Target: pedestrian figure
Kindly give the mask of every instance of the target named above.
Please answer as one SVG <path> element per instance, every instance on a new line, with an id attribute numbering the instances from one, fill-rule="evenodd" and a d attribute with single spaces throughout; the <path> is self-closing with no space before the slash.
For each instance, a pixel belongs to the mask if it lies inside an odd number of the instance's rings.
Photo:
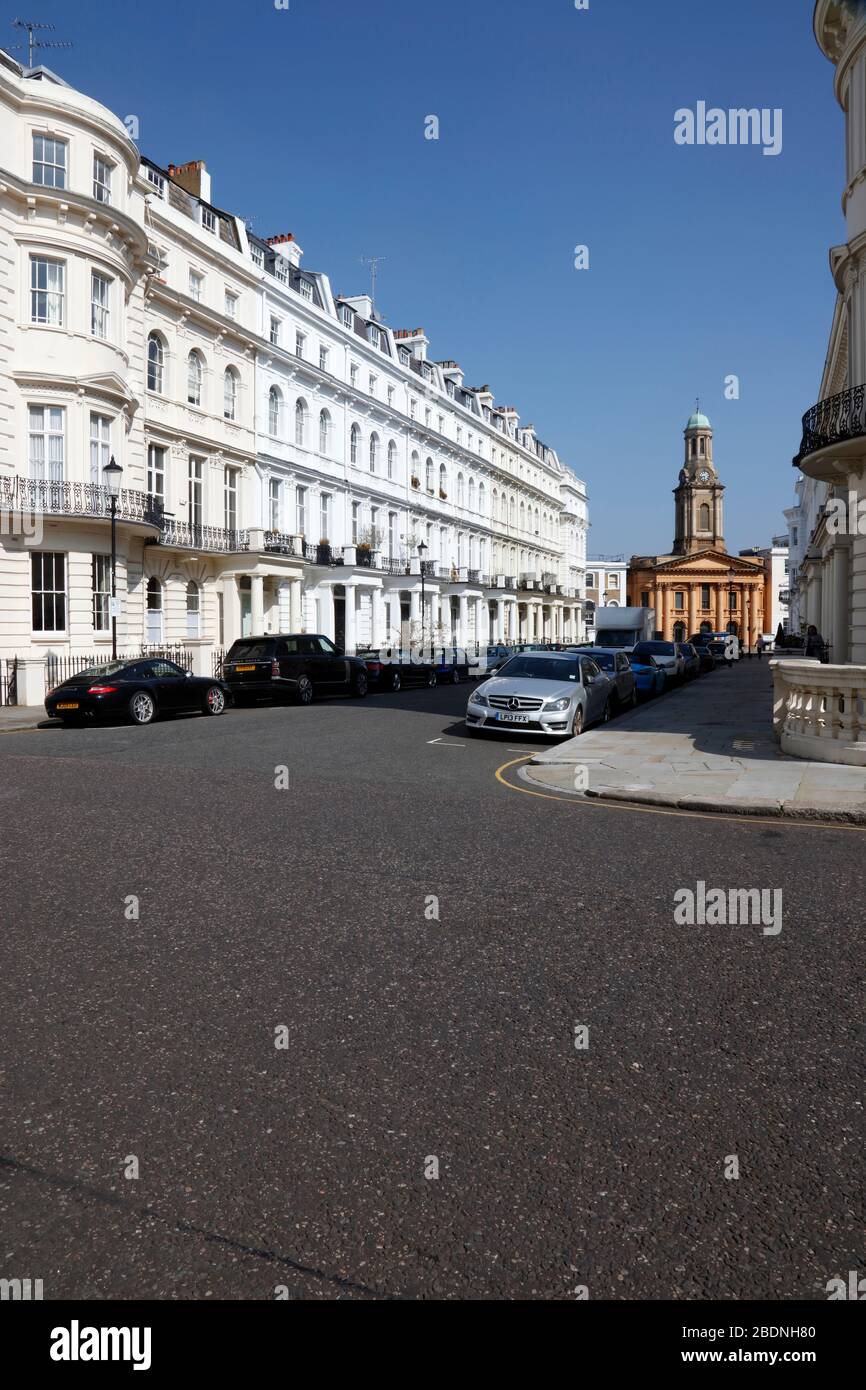
<path id="1" fill-rule="evenodd" d="M 818 631 L 816 626 L 813 624 L 808 626 L 806 638 L 804 656 L 807 658 L 822 660 L 824 653 L 824 642 Z"/>
<path id="2" fill-rule="evenodd" d="M 759 662 L 761 660 L 765 649 L 765 643 L 763 635 L 759 633 L 756 644 L 756 651 Z"/>

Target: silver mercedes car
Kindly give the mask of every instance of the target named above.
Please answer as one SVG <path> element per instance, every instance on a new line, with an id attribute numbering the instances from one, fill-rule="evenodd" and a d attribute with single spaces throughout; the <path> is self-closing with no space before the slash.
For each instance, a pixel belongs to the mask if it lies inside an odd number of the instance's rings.
<path id="1" fill-rule="evenodd" d="M 493 677 L 482 683 L 469 698 L 466 715 L 466 732 L 473 733 L 519 728 L 521 733 L 557 738 L 576 736 L 592 722 L 609 720 L 613 705 L 614 687 L 610 679 L 588 655 L 565 652 L 547 651 L 518 654 L 510 658 Z"/>

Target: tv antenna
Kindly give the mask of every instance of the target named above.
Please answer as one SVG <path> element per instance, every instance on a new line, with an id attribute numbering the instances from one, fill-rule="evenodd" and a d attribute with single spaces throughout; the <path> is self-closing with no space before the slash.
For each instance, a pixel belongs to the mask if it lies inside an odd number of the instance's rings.
<path id="1" fill-rule="evenodd" d="M 11 25 L 18 29 L 27 31 L 28 68 L 34 68 L 34 49 L 69 49 L 74 45 L 67 41 L 45 40 L 35 37 L 38 32 L 55 30 L 56 26 L 52 24 L 33 21 L 26 21 L 20 18 L 16 18 Z M 22 49 L 25 45 L 21 44 L 11 46 L 17 50 Z"/>
<path id="2" fill-rule="evenodd" d="M 376 285 L 378 273 L 378 264 L 388 258 L 381 256 L 372 256 L 370 257 L 360 257 L 360 263 L 370 265 L 371 287 L 371 302 L 375 308 L 376 290 Z"/>

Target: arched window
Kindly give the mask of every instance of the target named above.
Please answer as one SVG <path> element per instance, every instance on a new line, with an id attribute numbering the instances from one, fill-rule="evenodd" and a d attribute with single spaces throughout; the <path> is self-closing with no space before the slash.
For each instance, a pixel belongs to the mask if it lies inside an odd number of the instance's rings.
<path id="1" fill-rule="evenodd" d="M 236 419 L 237 411 L 238 379 L 236 371 L 229 366 L 224 372 L 224 418 L 232 421 Z"/>
<path id="2" fill-rule="evenodd" d="M 377 468 L 379 444 L 379 436 L 374 432 L 370 435 L 369 448 L 369 469 L 371 473 L 375 473 Z"/>
<path id="3" fill-rule="evenodd" d="M 509 517 L 510 525 L 514 527 L 516 520 L 516 505 L 515 498 L 511 497 L 509 505 Z"/>
<path id="4" fill-rule="evenodd" d="M 428 457 L 426 461 L 426 488 L 428 492 L 432 493 L 435 487 L 434 474 L 434 466 L 432 458 Z"/>
<path id="5" fill-rule="evenodd" d="M 701 504 L 699 511 L 699 529 L 703 531 L 709 531 L 710 527 L 710 509 L 708 504 Z"/>
<path id="6" fill-rule="evenodd" d="M 152 332 L 148 338 L 147 385 L 149 391 L 160 393 L 164 392 L 165 369 L 165 345 L 159 333 Z"/>
<path id="7" fill-rule="evenodd" d="M 327 409 L 322 409 L 319 418 L 319 451 L 322 455 L 326 455 L 329 451 L 330 439 L 331 417 Z"/>
<path id="8" fill-rule="evenodd" d="M 468 488 L 468 508 L 471 512 L 475 512 L 475 507 L 476 487 L 474 478 L 470 478 Z"/>
<path id="9" fill-rule="evenodd" d="M 203 360 L 198 351 L 194 350 L 189 353 L 188 360 L 188 403 L 200 407 L 202 399 Z"/>
<path id="10" fill-rule="evenodd" d="M 350 462 L 358 465 L 361 434 L 359 426 L 353 423 L 350 433 Z"/>
<path id="11" fill-rule="evenodd" d="M 271 386 L 269 393 L 269 432 L 272 437 L 279 437 L 281 433 L 282 395 L 277 386 Z"/>
<path id="12" fill-rule="evenodd" d="M 419 470 L 420 466 L 420 457 L 417 451 L 413 451 L 411 457 L 411 477 L 413 481 L 416 480 L 420 485 L 420 474 Z"/>
<path id="13" fill-rule="evenodd" d="M 308 408 L 306 402 L 301 398 L 296 402 L 295 411 L 295 442 L 297 446 L 305 446 L 306 440 Z"/>
<path id="14" fill-rule="evenodd" d="M 706 442 L 704 437 L 700 437 L 699 442 L 699 457 L 705 457 L 705 450 Z"/>
<path id="15" fill-rule="evenodd" d="M 161 582 L 156 577 L 152 577 L 148 580 L 147 587 L 146 640 L 148 645 L 153 646 L 161 645 L 163 641 L 163 590 Z"/>
<path id="16" fill-rule="evenodd" d="M 186 588 L 187 637 L 197 639 L 200 635 L 201 597 L 199 585 L 193 581 L 189 581 Z"/>
<path id="17" fill-rule="evenodd" d="M 506 494 L 503 492 L 501 496 L 501 519 L 503 523 L 507 523 L 508 515 L 508 503 Z"/>
<path id="18" fill-rule="evenodd" d="M 465 487 L 463 474 L 460 471 L 457 478 L 457 505 L 462 508 L 465 504 Z"/>
<path id="19" fill-rule="evenodd" d="M 525 511 L 525 507 L 523 502 L 521 500 L 520 507 L 520 529 L 522 533 L 526 528 Z"/>
<path id="20" fill-rule="evenodd" d="M 443 497 L 447 497 L 447 484 L 448 480 L 446 467 L 444 463 L 440 463 L 439 470 L 439 483 L 440 493 Z"/>
<path id="21" fill-rule="evenodd" d="M 396 467 L 397 453 L 397 447 L 395 441 L 391 440 L 388 445 L 387 458 L 387 475 L 389 479 L 393 479 Z"/>
<path id="22" fill-rule="evenodd" d="M 498 520 L 499 513 L 498 508 L 498 490 L 494 487 L 492 491 L 492 497 L 491 512 L 493 521 Z"/>

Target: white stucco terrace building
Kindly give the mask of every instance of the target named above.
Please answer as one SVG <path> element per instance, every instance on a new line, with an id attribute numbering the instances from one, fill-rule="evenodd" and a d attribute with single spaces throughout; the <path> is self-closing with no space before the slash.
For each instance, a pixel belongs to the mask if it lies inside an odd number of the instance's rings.
<path id="1" fill-rule="evenodd" d="M 290 234 L 262 241 L 216 203 L 203 162 L 161 168 L 140 155 L 119 118 L 45 69 L 28 70 L 0 52 L 0 659 L 17 658 L 31 699 L 44 661 L 111 653 L 111 612 L 115 612 L 119 651 L 182 646 L 197 671 L 209 672 L 218 653 L 246 631 L 323 631 L 351 649 L 368 642 L 580 639 L 588 521 L 586 488 L 511 407 L 498 406 L 489 387 L 468 388 L 457 362 L 432 360 L 424 330 L 392 331 L 365 297 L 336 299 L 325 273 L 304 270 L 300 248 Z M 110 604 L 110 523 L 104 468 L 113 457 L 123 470 L 118 509 L 117 606 Z"/>

